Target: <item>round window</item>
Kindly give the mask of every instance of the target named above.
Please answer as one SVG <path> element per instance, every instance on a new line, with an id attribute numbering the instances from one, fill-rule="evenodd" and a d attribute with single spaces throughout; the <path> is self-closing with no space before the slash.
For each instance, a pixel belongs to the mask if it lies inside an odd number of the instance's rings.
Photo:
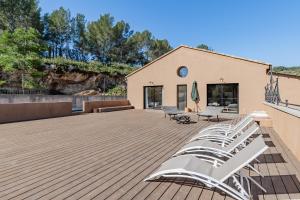
<path id="1" fill-rule="evenodd" d="M 188 68 L 185 66 L 181 66 L 180 68 L 179 66 L 177 73 L 179 77 L 186 77 L 188 74 Z"/>

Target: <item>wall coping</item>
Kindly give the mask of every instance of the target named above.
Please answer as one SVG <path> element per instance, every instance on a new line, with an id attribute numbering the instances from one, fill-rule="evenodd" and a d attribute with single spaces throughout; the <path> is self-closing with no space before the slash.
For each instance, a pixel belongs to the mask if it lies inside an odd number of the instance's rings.
<path id="1" fill-rule="evenodd" d="M 298 110 L 292 109 L 287 107 L 274 104 L 266 102 L 263 102 L 264 104 L 273 108 L 281 111 L 294 116 L 300 118 L 300 111 Z"/>

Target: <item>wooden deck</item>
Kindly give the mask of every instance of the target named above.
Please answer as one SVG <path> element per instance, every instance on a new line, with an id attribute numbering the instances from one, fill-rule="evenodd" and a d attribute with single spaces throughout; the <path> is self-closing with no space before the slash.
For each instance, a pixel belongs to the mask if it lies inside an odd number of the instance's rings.
<path id="1" fill-rule="evenodd" d="M 174 122 L 164 118 L 162 113 L 131 110 L 109 113 L 98 113 L 51 119 L 7 124 L 0 125 L 0 199 L 134 199 L 176 199 L 180 200 L 207 199 L 231 199 L 230 197 L 218 192 L 186 181 L 174 180 L 166 182 L 143 182 L 144 178 L 156 169 L 163 162 L 173 154 L 192 136 L 202 128 L 215 122 L 201 121 L 193 124 L 179 125 Z M 298 162 L 282 143 L 272 129 L 263 129 L 264 137 L 270 147 L 266 154 L 260 157 L 261 162 L 255 165 L 265 176 L 264 178 L 254 177 L 268 189 L 267 194 L 258 193 L 253 187 L 254 199 L 300 199 L 300 166 Z"/>

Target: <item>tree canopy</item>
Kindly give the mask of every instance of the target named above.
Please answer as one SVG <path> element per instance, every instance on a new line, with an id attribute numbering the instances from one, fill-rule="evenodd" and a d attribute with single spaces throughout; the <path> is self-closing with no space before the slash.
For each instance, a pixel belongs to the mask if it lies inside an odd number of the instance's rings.
<path id="1" fill-rule="evenodd" d="M 210 51 L 213 51 L 213 49 L 207 45 L 205 44 L 199 44 L 201 45 L 197 45 L 196 48 L 202 49 Z"/>
<path id="2" fill-rule="evenodd" d="M 114 17 L 109 14 L 100 15 L 99 19 L 88 22 L 83 14 L 78 13 L 74 15 L 69 10 L 62 7 L 49 13 L 45 13 L 42 17 L 37 0 L 0 0 L 0 34 L 8 34 L 9 31 L 12 35 L 17 30 L 36 30 L 41 45 L 46 45 L 46 48 L 40 49 L 39 55 L 48 58 L 56 58 L 60 57 L 73 60 L 87 62 L 94 60 L 104 64 L 115 63 L 121 63 L 133 66 L 143 65 L 171 50 L 172 48 L 167 40 L 163 39 L 156 39 L 151 32 L 147 30 L 140 32 L 136 32 L 130 28 L 129 24 L 123 20 L 119 21 L 115 21 Z"/>

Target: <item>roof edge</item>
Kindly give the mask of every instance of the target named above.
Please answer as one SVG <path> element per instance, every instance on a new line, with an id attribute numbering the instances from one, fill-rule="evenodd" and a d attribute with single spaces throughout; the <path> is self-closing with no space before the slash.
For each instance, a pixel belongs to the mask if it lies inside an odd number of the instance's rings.
<path id="1" fill-rule="evenodd" d="M 290 78 L 299 79 L 300 81 L 300 76 L 296 75 L 288 74 L 277 72 L 272 72 L 273 75 L 278 76 Z"/>
<path id="2" fill-rule="evenodd" d="M 126 78 L 131 76 L 141 70 L 145 68 L 163 58 L 177 50 L 181 48 L 186 48 L 198 51 L 200 51 L 213 54 L 222 56 L 231 58 L 245 61 L 255 63 L 269 66 L 269 69 L 272 64 L 263 62 L 261 61 L 253 60 L 241 57 L 239 57 L 231 55 L 220 53 L 203 49 L 198 48 L 190 47 L 186 45 L 181 45 L 168 52 L 159 57 L 145 65 L 137 69 L 126 76 Z"/>

